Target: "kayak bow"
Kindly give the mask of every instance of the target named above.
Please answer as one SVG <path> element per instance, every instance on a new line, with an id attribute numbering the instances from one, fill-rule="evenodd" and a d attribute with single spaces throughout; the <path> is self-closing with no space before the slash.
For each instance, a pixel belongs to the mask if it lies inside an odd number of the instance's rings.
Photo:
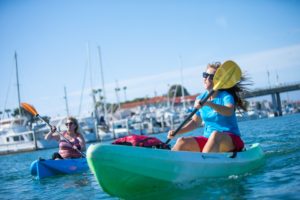
<path id="1" fill-rule="evenodd" d="M 88 170 L 88 167 L 87 162 L 85 158 L 80 158 L 76 159 L 72 159 L 52 160 L 37 160 L 33 162 L 32 163 L 30 167 L 31 174 L 37 178 L 38 179 L 40 179 L 61 174 L 70 174 L 81 173 Z"/>

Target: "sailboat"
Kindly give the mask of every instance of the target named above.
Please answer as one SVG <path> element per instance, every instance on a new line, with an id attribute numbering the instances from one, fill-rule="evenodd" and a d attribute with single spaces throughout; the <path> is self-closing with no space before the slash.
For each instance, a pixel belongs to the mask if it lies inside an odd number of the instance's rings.
<path id="1" fill-rule="evenodd" d="M 0 122 L 0 154 L 4 154 L 14 152 L 28 151 L 35 150 L 37 146 L 36 145 L 35 135 L 33 131 L 29 129 L 27 125 L 28 119 L 24 116 L 22 116 L 21 109 L 19 106 L 19 111 L 20 115 L 15 117 L 11 117 L 6 119 L 1 119 Z M 18 102 L 20 106 L 20 94 L 19 85 L 18 70 L 17 57 L 17 53 L 15 52 L 16 74 L 17 86 L 18 98 Z"/>

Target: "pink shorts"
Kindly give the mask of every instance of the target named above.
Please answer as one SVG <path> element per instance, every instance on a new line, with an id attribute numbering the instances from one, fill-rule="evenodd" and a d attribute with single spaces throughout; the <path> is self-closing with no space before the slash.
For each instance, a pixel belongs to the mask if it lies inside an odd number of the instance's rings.
<path id="1" fill-rule="evenodd" d="M 244 148 L 244 143 L 239 136 L 236 135 L 232 133 L 228 132 L 224 132 L 221 134 L 226 134 L 230 136 L 235 147 L 235 149 L 233 151 L 239 152 L 240 151 Z M 201 153 L 205 145 L 208 140 L 208 138 L 201 136 L 197 136 L 199 137 L 194 137 L 194 138 L 197 142 L 199 146 Z"/>

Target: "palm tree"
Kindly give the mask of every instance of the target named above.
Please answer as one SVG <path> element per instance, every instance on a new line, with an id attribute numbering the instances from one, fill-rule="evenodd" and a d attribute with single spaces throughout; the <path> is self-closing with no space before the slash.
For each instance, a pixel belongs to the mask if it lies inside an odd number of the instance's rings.
<path id="1" fill-rule="evenodd" d="M 185 88 L 181 85 L 180 84 L 176 85 L 177 84 L 173 85 L 169 88 L 168 93 L 169 96 L 172 97 L 174 96 L 174 93 L 176 97 L 178 97 L 182 96 L 182 91 L 181 87 L 183 87 L 184 96 L 188 96 L 190 95 L 186 88 Z"/>

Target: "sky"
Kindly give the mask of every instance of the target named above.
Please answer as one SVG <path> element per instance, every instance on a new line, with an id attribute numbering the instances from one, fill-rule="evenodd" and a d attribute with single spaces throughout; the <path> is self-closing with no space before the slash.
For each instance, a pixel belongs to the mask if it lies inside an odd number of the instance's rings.
<path id="1" fill-rule="evenodd" d="M 106 97 L 108 102 L 131 100 L 140 97 L 151 97 L 165 94 L 172 84 L 183 84 L 190 94 L 203 93 L 202 73 L 208 63 L 219 61 L 233 60 L 251 77 L 254 84 L 251 89 L 268 87 L 283 84 L 291 84 L 299 82 L 300 58 L 300 0 L 250 0 L 246 1 L 198 0 L 93 0 L 85 1 L 81 0 L 0 0 L 0 111 L 18 107 L 15 52 L 17 56 L 21 102 L 31 103 L 41 115 L 56 116 L 66 116 L 65 88 L 70 115 L 78 116 L 87 115 L 92 112 L 93 102 L 91 89 L 102 89 L 101 67 L 102 65 Z M 300 100 L 300 91 L 283 96 Z M 121 88 L 117 98 L 115 88 Z"/>

